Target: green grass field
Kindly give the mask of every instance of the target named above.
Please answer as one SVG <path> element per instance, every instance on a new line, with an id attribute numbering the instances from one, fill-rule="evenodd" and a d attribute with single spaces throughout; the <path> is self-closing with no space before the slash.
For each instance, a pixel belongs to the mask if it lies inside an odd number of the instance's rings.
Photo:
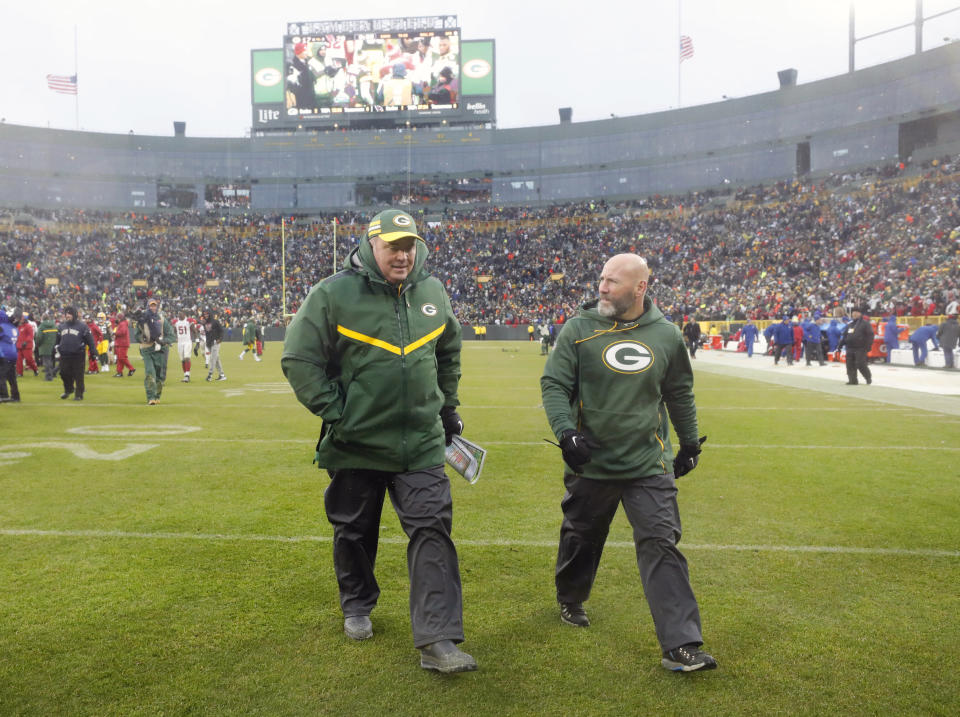
<path id="1" fill-rule="evenodd" d="M 467 437 L 490 450 L 483 476 L 472 486 L 454 475 L 455 536 L 460 550 L 468 650 L 479 660 L 479 672 L 444 677 L 421 670 L 409 630 L 404 537 L 389 506 L 384 513 L 378 571 L 382 592 L 372 641 L 353 643 L 342 632 L 322 496 L 328 478 L 310 464 L 319 422 L 296 402 L 279 369 L 280 344 L 268 344 L 264 362 L 238 361 L 239 344 L 224 349 L 227 382 L 204 383 L 202 363 L 188 386 L 173 359 L 161 406 L 147 407 L 140 374 L 132 378 L 89 377 L 85 402 L 59 401 L 60 385 L 29 376 L 21 381 L 22 404 L 0 406 L 0 715 L 624 715 L 628 714 L 949 715 L 960 713 L 960 695 L 952 661 L 960 635 L 960 427 L 956 417 L 704 373 L 696 375 L 701 431 L 709 436 L 699 468 L 679 483 L 685 550 L 703 618 L 706 646 L 720 662 L 717 671 L 684 675 L 663 671 L 623 512 L 617 516 L 588 608 L 593 625 L 585 631 L 560 624 L 554 598 L 553 571 L 563 489 L 558 451 L 541 440 L 550 435 L 538 396 L 542 358 L 535 344 L 467 343 L 460 396 Z"/>

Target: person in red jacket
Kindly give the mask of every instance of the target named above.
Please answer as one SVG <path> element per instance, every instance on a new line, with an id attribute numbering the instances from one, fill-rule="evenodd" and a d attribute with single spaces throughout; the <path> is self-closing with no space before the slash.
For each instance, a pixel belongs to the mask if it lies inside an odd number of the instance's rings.
<path id="1" fill-rule="evenodd" d="M 129 324 L 124 314 L 120 312 L 116 316 L 117 322 L 114 332 L 114 349 L 116 357 L 116 372 L 113 377 L 123 377 L 123 370 L 126 365 L 128 372 L 128 376 L 132 376 L 136 370 L 128 360 L 128 353 L 130 342 Z"/>
<path id="2" fill-rule="evenodd" d="M 35 334 L 35 325 L 30 319 L 28 313 L 24 312 L 18 328 L 17 341 L 17 357 L 16 372 L 17 376 L 22 377 L 24 370 L 24 365 L 28 369 L 33 371 L 34 375 L 38 375 L 38 368 L 34 356 Z"/>
<path id="3" fill-rule="evenodd" d="M 94 345 L 98 347 L 103 338 L 103 333 L 92 315 L 88 315 L 86 323 L 94 339 Z M 87 374 L 95 374 L 99 373 L 99 352 L 95 350 L 88 353 L 88 369 Z"/>
<path id="4" fill-rule="evenodd" d="M 794 357 L 794 361 L 799 361 L 803 354 L 803 329 L 799 322 L 799 316 L 794 316 L 792 325 L 794 337 L 793 349 Z"/>

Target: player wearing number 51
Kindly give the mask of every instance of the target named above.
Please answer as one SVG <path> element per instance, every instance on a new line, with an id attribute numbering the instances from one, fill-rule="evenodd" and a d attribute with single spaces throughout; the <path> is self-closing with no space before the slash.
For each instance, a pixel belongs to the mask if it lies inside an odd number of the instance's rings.
<path id="1" fill-rule="evenodd" d="M 640 575 L 662 653 L 663 667 L 684 672 L 717 667 L 714 659 L 703 651 L 699 608 L 690 584 L 686 560 L 677 547 L 681 534 L 675 480 L 696 467 L 700 449 L 691 364 L 680 330 L 666 319 L 646 294 L 650 272 L 644 259 L 634 254 L 619 254 L 605 263 L 599 280 L 599 301 L 587 303 L 576 317 L 566 323 L 545 366 L 541 384 L 544 410 L 563 452 L 565 493 L 561 505 L 563 514 L 555 578 L 561 621 L 582 628 L 590 624 L 583 605 L 589 596 L 613 515 L 621 502 L 632 528 Z M 679 436 L 680 448 L 675 457 L 670 439 L 670 422 Z"/>

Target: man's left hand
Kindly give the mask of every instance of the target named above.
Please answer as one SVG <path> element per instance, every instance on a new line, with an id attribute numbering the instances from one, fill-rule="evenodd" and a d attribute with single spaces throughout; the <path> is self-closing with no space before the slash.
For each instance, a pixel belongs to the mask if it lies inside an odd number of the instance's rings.
<path id="1" fill-rule="evenodd" d="M 701 452 L 701 447 L 708 437 L 702 435 L 697 444 L 691 444 L 681 445 L 680 449 L 675 457 L 673 465 L 674 473 L 675 478 L 679 478 L 693 470 L 698 465 L 698 457 Z"/>
<path id="2" fill-rule="evenodd" d="M 463 422 L 459 415 L 453 406 L 445 406 L 440 410 L 440 415 L 445 435 L 445 445 L 450 446 L 453 435 L 461 435 L 463 431 Z"/>

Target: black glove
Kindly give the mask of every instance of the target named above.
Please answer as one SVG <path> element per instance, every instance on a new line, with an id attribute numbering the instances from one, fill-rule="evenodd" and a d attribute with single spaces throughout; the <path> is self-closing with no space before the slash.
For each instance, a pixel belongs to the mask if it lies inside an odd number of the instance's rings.
<path id="1" fill-rule="evenodd" d="M 675 478 L 679 478 L 693 470 L 698 465 L 698 457 L 701 452 L 701 446 L 706 440 L 707 436 L 701 436 L 697 444 L 680 445 L 680 449 L 675 457 L 673 465 L 674 473 Z"/>
<path id="2" fill-rule="evenodd" d="M 579 473 L 584 465 L 590 462 L 592 455 L 591 445 L 583 434 L 573 429 L 566 429 L 561 433 L 559 445 L 562 451 L 564 461 L 576 472 Z"/>
<path id="3" fill-rule="evenodd" d="M 453 406 L 444 406 L 440 412 L 443 428 L 445 435 L 445 445 L 450 446 L 453 435 L 461 435 L 463 431 L 463 422 Z"/>

